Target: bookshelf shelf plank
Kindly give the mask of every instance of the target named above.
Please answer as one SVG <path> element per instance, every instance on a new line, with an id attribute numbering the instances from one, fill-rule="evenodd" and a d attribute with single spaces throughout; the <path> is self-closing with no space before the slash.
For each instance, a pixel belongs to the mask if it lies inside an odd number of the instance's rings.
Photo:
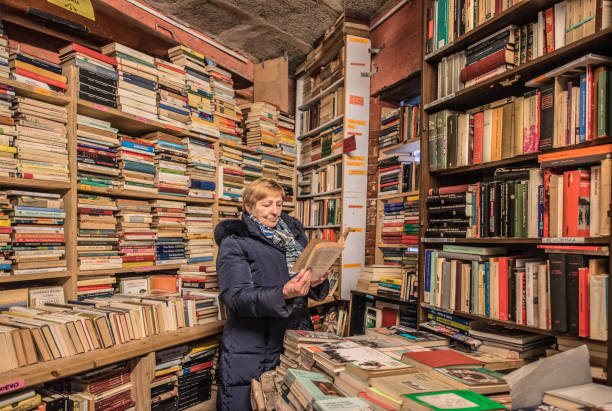
<path id="1" fill-rule="evenodd" d="M 325 192 L 313 194 L 302 196 L 298 196 L 297 198 L 298 200 L 309 199 L 319 197 L 330 196 L 336 194 L 340 194 L 342 191 L 342 189 L 335 189 L 337 190 L 333 190 Z"/>
<path id="2" fill-rule="evenodd" d="M 310 299 L 308 300 L 308 304 L 309 308 L 311 308 L 331 303 L 333 303 L 338 300 L 332 295 L 327 297 L 323 300 L 322 301 L 318 301 Z"/>
<path id="3" fill-rule="evenodd" d="M 511 24 L 520 25 L 529 22 L 538 11 L 545 9 L 553 5 L 557 1 L 553 0 L 523 0 L 494 17 L 459 37 L 447 45 L 439 49 L 425 55 L 424 58 L 428 63 L 433 63 L 439 61 L 443 57 L 457 52 L 495 32 Z"/>
<path id="4" fill-rule="evenodd" d="M 27 387 L 101 367 L 184 343 L 220 333 L 223 327 L 224 321 L 217 321 L 207 324 L 188 328 L 184 328 L 115 346 L 107 349 L 93 351 L 64 358 L 23 367 L 3 373 L 0 377 L 0 385 L 10 384 L 23 380 L 23 387 Z"/>
<path id="5" fill-rule="evenodd" d="M 320 92 L 302 104 L 298 109 L 301 111 L 305 111 L 307 110 L 321 100 L 325 96 L 330 93 L 334 91 L 344 84 L 344 76 L 343 76 L 337 80 L 325 89 Z"/>
<path id="6" fill-rule="evenodd" d="M 335 154 L 337 155 L 328 156 L 312 162 L 303 164 L 298 166 L 298 170 L 302 170 L 311 167 L 327 163 L 341 158 L 343 154 Z"/>
<path id="7" fill-rule="evenodd" d="M 421 70 L 419 69 L 408 74 L 401 79 L 390 85 L 383 87 L 370 96 L 374 98 L 378 97 L 381 100 L 390 103 L 399 105 L 401 101 L 420 95 L 421 91 Z"/>
<path id="8" fill-rule="evenodd" d="M 227 140 L 219 140 L 219 145 L 236 149 L 246 152 L 256 153 L 260 154 L 264 154 L 288 160 L 292 161 L 296 161 L 295 157 L 284 154 L 281 153 L 280 149 L 269 149 L 255 148 L 240 144 Z"/>
<path id="9" fill-rule="evenodd" d="M 13 188 L 26 190 L 31 189 L 37 189 L 45 191 L 57 191 L 66 190 L 70 189 L 70 183 L 64 182 L 60 182 L 45 180 L 39 180 L 19 178 L 2 178 L 0 181 L 0 187 L 7 188 Z"/>
<path id="10" fill-rule="evenodd" d="M 420 148 L 420 137 L 418 137 L 399 143 L 386 147 L 379 149 L 379 153 L 387 155 L 399 154 L 408 152 L 412 152 Z"/>
<path id="11" fill-rule="evenodd" d="M 325 229 L 336 228 L 340 228 L 340 225 L 338 224 L 336 225 L 323 225 L 305 226 L 302 228 L 306 229 Z"/>
<path id="12" fill-rule="evenodd" d="M 438 176 L 447 176 L 480 171 L 485 171 L 502 166 L 513 165 L 519 165 L 517 164 L 536 162 L 539 154 L 547 154 L 571 150 L 612 143 L 612 137 L 606 136 L 597 139 L 569 146 L 556 148 L 544 152 L 540 152 L 525 154 L 497 161 L 484 163 L 476 165 L 434 170 L 430 170 L 430 174 Z"/>
<path id="13" fill-rule="evenodd" d="M 109 275 L 129 273 L 135 274 L 144 273 L 149 273 L 159 271 L 173 270 L 177 270 L 180 268 L 180 264 L 171 264 L 167 265 L 158 265 L 149 267 L 141 268 L 126 268 L 116 269 L 94 270 L 81 270 L 77 273 L 79 277 L 85 277 L 96 276 Z"/>
<path id="14" fill-rule="evenodd" d="M 606 29 L 584 38 L 552 52 L 493 77 L 483 82 L 456 92 L 451 97 L 447 96 L 424 105 L 424 111 L 433 112 L 449 108 L 456 109 L 468 109 L 478 105 L 478 102 L 487 102 L 493 98 L 497 99 L 512 95 L 523 89 L 523 82 L 531 79 L 584 54 L 586 49 L 596 53 L 601 52 L 605 53 L 609 46 L 612 30 L 612 26 Z"/>
<path id="15" fill-rule="evenodd" d="M 17 96 L 23 96 L 43 101 L 52 104 L 64 106 L 70 103 L 71 99 L 64 94 L 46 90 L 20 82 L 15 80 L 2 78 L 4 79 L 0 79 L 0 83 L 13 87 Z"/>
<path id="16" fill-rule="evenodd" d="M 68 278 L 72 275 L 68 273 L 43 273 L 41 274 L 15 275 L 0 276 L 0 283 L 12 283 L 16 282 L 37 281 L 55 279 Z"/>
<path id="17" fill-rule="evenodd" d="M 300 140 L 317 135 L 318 134 L 325 129 L 335 125 L 341 124 L 345 115 L 342 114 L 333 119 L 306 133 L 297 137 Z"/>
<path id="18" fill-rule="evenodd" d="M 573 238 L 575 237 L 566 238 L 483 238 L 421 238 L 421 242 L 425 244 L 441 244 L 445 243 L 466 244 L 579 244 L 609 244 L 610 240 L 610 236 L 602 236 L 604 237 L 582 238 Z"/>
<path id="19" fill-rule="evenodd" d="M 413 248 L 417 248 L 418 246 L 418 244 L 413 244 L 409 245 L 403 244 L 388 244 L 382 243 L 377 245 L 380 248 L 399 248 L 404 249 Z"/>
<path id="20" fill-rule="evenodd" d="M 84 193 L 92 193 L 106 195 L 116 197 L 130 198 L 147 200 L 156 199 L 160 199 L 174 201 L 180 201 L 195 204 L 205 204 L 207 205 L 215 203 L 215 199 L 176 196 L 160 194 L 142 192 L 129 190 L 115 189 L 85 185 L 80 185 L 77 191 Z"/>
<path id="21" fill-rule="evenodd" d="M 218 200 L 218 202 L 219 205 L 226 205 L 242 207 L 242 202 L 233 201 L 227 200 L 223 200 L 222 199 Z"/>

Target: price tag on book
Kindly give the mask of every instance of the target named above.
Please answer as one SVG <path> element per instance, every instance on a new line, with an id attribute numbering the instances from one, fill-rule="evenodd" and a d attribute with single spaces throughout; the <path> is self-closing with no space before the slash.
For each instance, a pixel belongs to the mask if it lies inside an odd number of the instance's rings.
<path id="1" fill-rule="evenodd" d="M 93 188 L 89 185 L 82 185 L 81 184 L 80 189 L 85 190 L 90 190 Z"/>
<path id="2" fill-rule="evenodd" d="M 95 104 L 94 107 L 96 109 L 104 111 L 108 111 L 109 108 L 105 106 L 97 104 Z"/>
<path id="3" fill-rule="evenodd" d="M 139 116 L 135 116 L 135 119 L 141 122 L 146 123 L 147 123 L 147 119 L 143 117 Z"/>
<path id="4" fill-rule="evenodd" d="M 9 392 L 19 389 L 25 386 L 25 380 L 19 380 L 14 382 L 6 384 L 0 386 L 0 395 Z"/>
<path id="5" fill-rule="evenodd" d="M 546 237 L 542 238 L 542 243 L 545 244 L 571 244 L 584 243 L 585 241 L 584 237 Z"/>
<path id="6" fill-rule="evenodd" d="M 34 86 L 34 92 L 35 92 L 42 95 L 49 96 L 50 96 L 50 91 L 39 87 Z"/>

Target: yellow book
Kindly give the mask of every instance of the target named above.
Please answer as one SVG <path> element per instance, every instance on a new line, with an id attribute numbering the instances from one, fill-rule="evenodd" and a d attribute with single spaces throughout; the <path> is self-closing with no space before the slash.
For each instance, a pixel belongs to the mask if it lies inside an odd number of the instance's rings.
<path id="1" fill-rule="evenodd" d="M 122 265 L 123 268 L 146 267 L 150 267 L 155 265 L 154 262 L 123 262 Z"/>
<path id="2" fill-rule="evenodd" d="M 15 147 L 0 145 L 0 151 L 12 153 L 16 153 L 17 151 L 16 147 Z"/>
<path id="3" fill-rule="evenodd" d="M 382 282 L 401 286 L 402 284 L 402 280 L 401 278 L 385 276 L 382 276 L 379 281 Z"/>
<path id="4" fill-rule="evenodd" d="M 19 60 L 14 60 L 13 64 L 17 67 L 48 78 L 63 83 L 67 83 L 67 78 L 61 75 L 35 66 L 24 62 Z"/>

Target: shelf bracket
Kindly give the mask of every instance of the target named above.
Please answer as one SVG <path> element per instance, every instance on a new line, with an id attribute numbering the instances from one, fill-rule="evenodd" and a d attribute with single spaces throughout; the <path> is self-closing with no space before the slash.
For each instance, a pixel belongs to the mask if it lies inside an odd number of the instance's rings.
<path id="1" fill-rule="evenodd" d="M 361 76 L 370 78 L 378 71 L 378 67 L 374 67 L 374 70 L 370 72 L 361 72 Z"/>
<path id="2" fill-rule="evenodd" d="M 379 53 L 385 48 L 385 43 L 378 48 L 370 48 L 369 51 L 370 54 L 375 55 Z"/>

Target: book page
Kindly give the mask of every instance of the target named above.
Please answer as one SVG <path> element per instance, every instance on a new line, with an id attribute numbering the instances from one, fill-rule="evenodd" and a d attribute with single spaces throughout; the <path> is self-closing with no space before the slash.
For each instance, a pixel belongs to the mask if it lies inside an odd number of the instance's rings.
<path id="1" fill-rule="evenodd" d="M 317 280 L 325 274 L 327 270 L 331 267 L 340 255 L 343 248 L 336 245 L 324 246 L 315 250 L 310 256 L 306 264 L 306 268 L 310 268 L 312 273 L 311 276 L 311 280 Z"/>

